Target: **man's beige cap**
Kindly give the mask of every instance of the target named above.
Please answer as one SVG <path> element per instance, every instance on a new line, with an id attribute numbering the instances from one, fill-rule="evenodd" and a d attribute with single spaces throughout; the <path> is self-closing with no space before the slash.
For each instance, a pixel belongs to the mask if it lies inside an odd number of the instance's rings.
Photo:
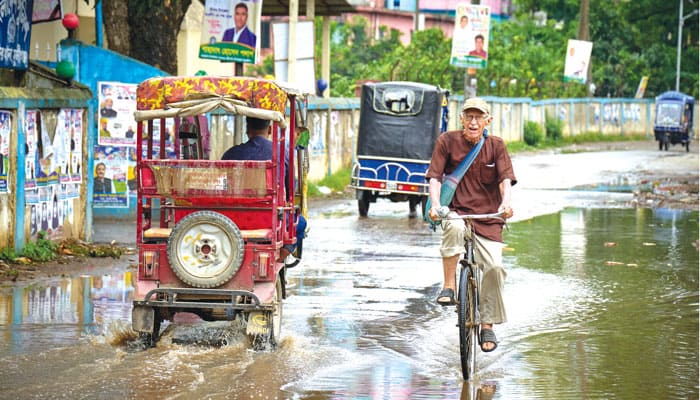
<path id="1" fill-rule="evenodd" d="M 465 101 L 462 107 L 462 111 L 469 109 L 478 109 L 484 113 L 489 114 L 490 113 L 488 105 L 483 99 L 476 97 L 470 98 Z"/>

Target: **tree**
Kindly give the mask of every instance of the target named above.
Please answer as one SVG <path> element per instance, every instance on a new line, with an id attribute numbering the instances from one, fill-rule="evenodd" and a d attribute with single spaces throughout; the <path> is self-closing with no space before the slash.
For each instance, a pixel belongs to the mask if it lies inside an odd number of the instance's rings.
<path id="1" fill-rule="evenodd" d="M 108 48 L 115 51 L 159 68 L 173 75 L 177 74 L 177 38 L 183 18 L 192 0 L 102 0 L 102 9 L 105 21 L 104 25 Z"/>

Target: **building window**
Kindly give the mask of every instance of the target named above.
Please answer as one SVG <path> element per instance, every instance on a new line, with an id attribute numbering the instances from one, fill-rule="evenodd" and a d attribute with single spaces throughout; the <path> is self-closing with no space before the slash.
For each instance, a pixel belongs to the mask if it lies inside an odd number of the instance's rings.
<path id="1" fill-rule="evenodd" d="M 260 34 L 261 42 L 261 49 L 268 49 L 272 47 L 271 43 L 271 39 L 270 30 L 271 25 L 269 21 L 261 21 Z"/>

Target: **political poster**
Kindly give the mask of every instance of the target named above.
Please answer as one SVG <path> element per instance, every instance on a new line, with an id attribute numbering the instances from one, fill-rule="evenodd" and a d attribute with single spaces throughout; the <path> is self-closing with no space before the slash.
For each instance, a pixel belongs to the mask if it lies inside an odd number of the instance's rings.
<path id="1" fill-rule="evenodd" d="M 260 42 L 259 38 L 262 6 L 262 0 L 206 0 L 200 44 L 199 58 L 210 59 L 230 62 L 255 63 L 259 52 Z"/>
<path id="2" fill-rule="evenodd" d="M 487 68 L 488 54 L 488 48 L 490 25 L 490 7 L 486 6 L 474 5 L 466 3 L 459 3 L 456 8 L 455 15 L 455 27 L 453 31 L 450 64 L 458 67 L 482 69 Z"/>
<path id="3" fill-rule="evenodd" d="M 567 51 L 565 60 L 564 79 L 565 82 L 571 82 L 586 83 L 587 79 L 589 62 L 592 49 L 592 42 L 570 39 L 569 38 L 567 46 Z"/>

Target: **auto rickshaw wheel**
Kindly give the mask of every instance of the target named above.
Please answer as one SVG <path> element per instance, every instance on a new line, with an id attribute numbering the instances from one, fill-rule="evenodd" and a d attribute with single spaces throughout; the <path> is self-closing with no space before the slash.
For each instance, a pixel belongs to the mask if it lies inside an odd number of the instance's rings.
<path id="1" fill-rule="evenodd" d="M 417 216 L 417 211 L 416 209 L 419 204 L 421 204 L 422 198 L 424 196 L 410 196 L 409 199 L 409 217 L 413 218 Z"/>
<path id="2" fill-rule="evenodd" d="M 242 264 L 244 253 L 244 240 L 238 227 L 227 217 L 219 213 L 208 211 L 199 211 L 188 215 L 176 224 L 168 240 L 167 249 L 168 260 L 173 271 L 182 281 L 194 287 L 201 288 L 210 288 L 220 286 L 230 280 L 236 273 Z"/>
<path id="3" fill-rule="evenodd" d="M 253 349 L 258 350 L 263 350 L 267 348 L 276 348 L 279 343 L 281 332 L 283 301 L 282 277 L 278 276 L 276 283 L 272 301 L 273 306 L 273 310 L 263 313 L 267 325 L 264 334 L 255 334 L 249 336 L 252 342 Z M 251 314 L 250 318 L 255 318 Z"/>
<path id="4" fill-rule="evenodd" d="M 160 337 L 160 330 L 162 319 L 156 310 L 154 320 L 153 333 L 139 332 L 139 336 L 143 344 L 148 348 L 155 348 Z"/>
<path id="5" fill-rule="evenodd" d="M 369 191 L 361 190 L 358 196 L 358 212 L 361 217 L 367 217 L 370 204 L 370 199 L 371 195 Z"/>

